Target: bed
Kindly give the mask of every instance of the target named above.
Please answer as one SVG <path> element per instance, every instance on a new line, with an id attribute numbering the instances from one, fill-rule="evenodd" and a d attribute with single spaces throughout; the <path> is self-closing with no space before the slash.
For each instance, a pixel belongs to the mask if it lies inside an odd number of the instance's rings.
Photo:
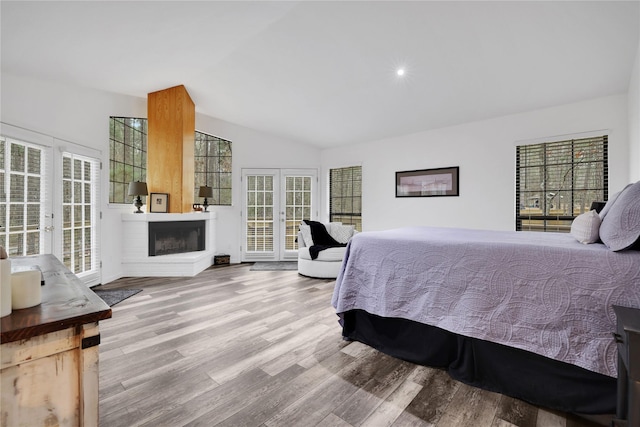
<path id="1" fill-rule="evenodd" d="M 545 407 L 586 414 L 614 413 L 616 405 L 617 352 L 612 336 L 616 322 L 613 305 L 640 308 L 640 250 L 615 250 L 602 243 L 582 244 L 572 234 L 498 231 L 424 227 L 408 227 L 394 230 L 360 233 L 351 239 L 335 287 L 332 303 L 341 320 L 344 337 L 362 342 L 393 356 L 418 363 L 447 369 L 451 376 L 468 384 L 509 395 Z M 640 195 L 640 184 L 634 195 Z"/>

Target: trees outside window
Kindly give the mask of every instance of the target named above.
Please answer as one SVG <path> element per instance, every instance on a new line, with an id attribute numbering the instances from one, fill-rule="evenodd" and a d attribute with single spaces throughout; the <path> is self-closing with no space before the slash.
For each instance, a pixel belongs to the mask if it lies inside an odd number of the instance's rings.
<path id="1" fill-rule="evenodd" d="M 109 203 L 119 203 L 126 204 L 132 202 L 132 196 L 127 195 L 129 183 L 133 181 L 146 181 L 147 157 L 147 120 L 139 118 L 110 117 L 110 180 Z"/>
<path id="2" fill-rule="evenodd" d="M 232 203 L 232 142 L 223 139 L 197 131 L 195 132 L 195 177 L 194 200 L 198 200 L 199 186 L 210 186 L 213 190 L 213 198 L 207 202 L 212 205 L 225 205 L 230 206 Z"/>

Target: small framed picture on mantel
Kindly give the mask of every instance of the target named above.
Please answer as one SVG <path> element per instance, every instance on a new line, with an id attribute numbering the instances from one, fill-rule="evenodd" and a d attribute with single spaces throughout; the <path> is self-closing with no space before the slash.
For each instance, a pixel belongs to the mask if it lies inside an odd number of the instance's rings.
<path id="1" fill-rule="evenodd" d="M 447 167 L 445 168 L 426 169 L 420 170 L 396 172 L 396 197 L 426 197 L 449 196 L 459 196 L 459 167 Z"/>
<path id="2" fill-rule="evenodd" d="M 165 193 L 150 193 L 149 200 L 149 211 L 152 213 L 168 213 L 168 206 L 169 194 Z"/>

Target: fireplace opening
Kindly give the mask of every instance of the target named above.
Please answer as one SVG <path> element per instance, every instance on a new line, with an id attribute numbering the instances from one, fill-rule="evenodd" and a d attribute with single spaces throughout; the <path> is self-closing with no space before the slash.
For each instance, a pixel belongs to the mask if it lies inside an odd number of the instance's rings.
<path id="1" fill-rule="evenodd" d="M 149 222 L 149 256 L 154 256 L 201 251 L 206 250 L 205 235 L 205 220 L 200 221 L 179 221 L 157 222 Z"/>

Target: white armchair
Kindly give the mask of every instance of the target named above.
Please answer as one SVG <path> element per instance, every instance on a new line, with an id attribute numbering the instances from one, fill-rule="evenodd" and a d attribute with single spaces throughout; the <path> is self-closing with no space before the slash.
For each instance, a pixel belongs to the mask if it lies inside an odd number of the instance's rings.
<path id="1" fill-rule="evenodd" d="M 305 276 L 319 278 L 337 278 L 341 268 L 343 259 L 346 252 L 346 247 L 332 247 L 320 251 L 316 259 L 312 259 L 308 248 L 313 245 L 311 238 L 310 232 L 305 228 L 306 224 L 302 223 L 301 229 L 298 233 L 298 273 Z M 337 221 L 332 223 L 324 224 L 327 231 L 335 240 L 341 243 L 347 243 L 350 238 L 357 232 L 352 225 L 343 225 Z"/>

